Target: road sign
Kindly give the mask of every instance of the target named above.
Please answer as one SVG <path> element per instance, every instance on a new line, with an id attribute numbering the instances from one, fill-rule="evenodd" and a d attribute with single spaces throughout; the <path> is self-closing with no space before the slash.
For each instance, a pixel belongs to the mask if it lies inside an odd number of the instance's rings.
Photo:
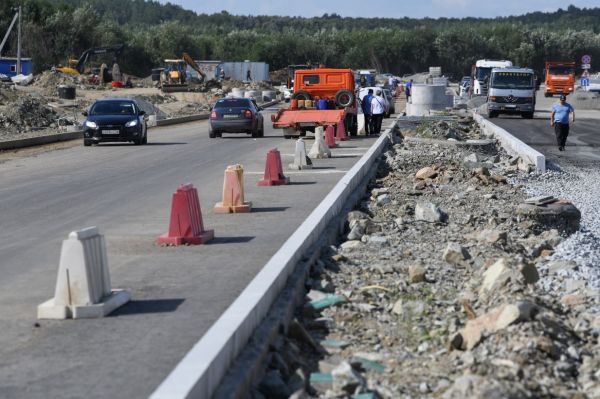
<path id="1" fill-rule="evenodd" d="M 582 64 L 581 67 L 583 69 L 588 70 L 586 69 L 591 69 L 591 64 L 587 63 L 589 64 Z"/>
<path id="2" fill-rule="evenodd" d="M 591 62 L 591 56 L 589 55 L 584 55 L 581 60 L 583 64 L 590 64 Z"/>
<path id="3" fill-rule="evenodd" d="M 580 81 L 580 86 L 585 90 L 583 91 L 588 91 L 589 89 L 589 78 L 581 78 Z"/>

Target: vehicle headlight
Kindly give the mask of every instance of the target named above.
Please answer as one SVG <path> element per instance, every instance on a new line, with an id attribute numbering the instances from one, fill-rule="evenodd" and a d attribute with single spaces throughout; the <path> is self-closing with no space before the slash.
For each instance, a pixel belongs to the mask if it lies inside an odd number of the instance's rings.
<path id="1" fill-rule="evenodd" d="M 94 122 L 92 121 L 86 121 L 85 124 L 86 127 L 93 129 L 98 129 L 98 125 Z"/>
<path id="2" fill-rule="evenodd" d="M 125 127 L 133 127 L 137 125 L 138 124 L 138 120 L 137 119 L 129 121 L 125 125 Z"/>

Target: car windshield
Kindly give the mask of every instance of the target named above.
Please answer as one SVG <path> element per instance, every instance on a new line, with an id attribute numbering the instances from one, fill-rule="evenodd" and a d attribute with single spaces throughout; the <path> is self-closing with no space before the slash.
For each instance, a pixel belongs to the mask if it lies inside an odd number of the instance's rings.
<path id="1" fill-rule="evenodd" d="M 495 88 L 504 89 L 529 89 L 533 87 L 533 76 L 531 73 L 523 72 L 495 72 L 492 77 L 491 87 Z"/>
<path id="2" fill-rule="evenodd" d="M 215 108 L 229 108 L 244 107 L 248 107 L 250 102 L 249 100 L 243 99 L 224 99 L 217 101 L 214 107 Z"/>
<path id="3" fill-rule="evenodd" d="M 90 113 L 92 115 L 135 115 L 135 107 L 132 102 L 122 101 L 104 101 L 102 102 L 96 102 L 92 107 Z"/>
<path id="4" fill-rule="evenodd" d="M 569 66 L 550 66 L 549 69 L 549 74 L 554 75 L 570 75 L 574 73 L 574 71 L 573 67 Z"/>

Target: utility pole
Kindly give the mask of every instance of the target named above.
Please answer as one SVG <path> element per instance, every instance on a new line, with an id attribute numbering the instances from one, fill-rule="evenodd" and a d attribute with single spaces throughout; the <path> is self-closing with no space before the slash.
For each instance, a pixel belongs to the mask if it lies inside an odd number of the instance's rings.
<path id="1" fill-rule="evenodd" d="M 21 6 L 19 6 L 18 11 L 19 18 L 18 21 L 18 28 L 17 49 L 17 58 L 16 73 L 17 75 L 22 73 L 21 68 L 21 31 L 22 15 L 22 11 Z"/>

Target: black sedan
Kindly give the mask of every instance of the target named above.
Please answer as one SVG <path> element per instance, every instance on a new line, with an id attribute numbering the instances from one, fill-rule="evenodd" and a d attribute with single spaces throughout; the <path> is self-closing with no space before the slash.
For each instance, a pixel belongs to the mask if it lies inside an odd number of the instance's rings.
<path id="1" fill-rule="evenodd" d="M 260 112 L 261 108 L 257 105 L 253 99 L 247 98 L 225 98 L 217 101 L 211 111 L 209 122 L 209 138 L 221 137 L 222 133 L 245 133 L 250 134 L 254 137 L 263 137 L 264 133 L 264 123 L 262 114 Z"/>
<path id="2" fill-rule="evenodd" d="M 83 125 L 84 132 L 84 146 L 88 146 L 102 142 L 132 142 L 136 145 L 147 144 L 147 126 L 145 118 L 145 111 L 141 110 L 137 102 L 132 99 L 110 98 L 98 100 L 90 107 L 89 112 L 83 112 L 83 115 L 87 117 Z"/>

